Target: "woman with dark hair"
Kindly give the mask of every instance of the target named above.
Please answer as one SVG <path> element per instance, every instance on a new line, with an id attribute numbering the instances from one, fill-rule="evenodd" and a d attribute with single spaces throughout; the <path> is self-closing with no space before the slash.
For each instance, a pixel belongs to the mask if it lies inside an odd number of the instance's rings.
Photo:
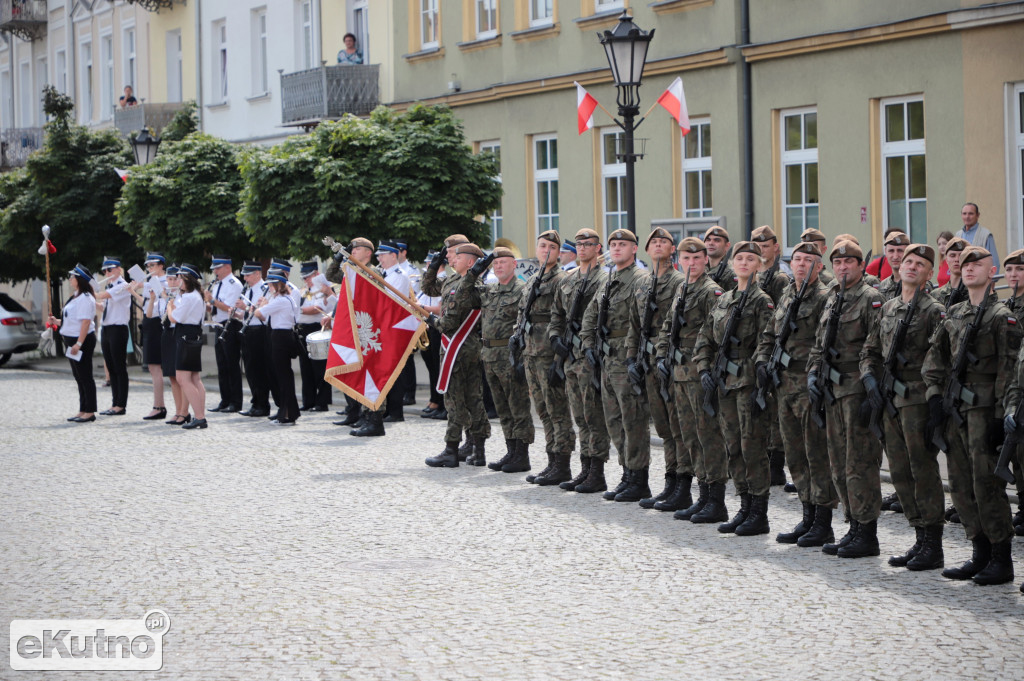
<path id="1" fill-rule="evenodd" d="M 179 268 L 180 294 L 179 298 L 169 304 L 168 317 L 175 325 L 176 351 L 175 373 L 185 397 L 195 416 L 194 420 L 181 426 L 185 429 L 206 429 L 208 425 L 205 415 L 206 392 L 201 380 L 201 345 L 197 344 L 202 334 L 202 323 L 205 316 L 206 306 L 200 288 L 200 276 L 198 270 L 192 265 L 183 263 Z"/>
<path id="2" fill-rule="evenodd" d="M 142 325 L 143 364 L 146 365 L 152 379 L 154 400 L 152 411 L 142 420 L 163 420 L 167 413 L 165 405 L 162 360 L 162 319 L 166 304 L 166 284 L 165 257 L 159 253 L 147 253 L 145 264 L 149 272 L 143 287 L 141 296 L 144 314 Z"/>
<path id="3" fill-rule="evenodd" d="M 339 51 L 337 58 L 338 64 L 345 65 L 359 65 L 363 64 L 363 56 L 361 51 L 356 47 L 357 41 L 356 36 L 351 33 L 346 33 L 343 37 L 345 48 Z"/>
<path id="4" fill-rule="evenodd" d="M 940 287 L 946 284 L 950 280 L 949 267 L 945 259 L 946 244 L 955 237 L 951 231 L 942 231 L 937 237 L 936 241 L 938 248 L 938 256 L 941 263 L 938 269 L 937 276 L 937 282 Z"/>
<path id="5" fill-rule="evenodd" d="M 165 309 L 162 320 L 161 349 L 161 362 L 163 375 L 169 377 L 175 409 L 174 417 L 164 423 L 181 426 L 191 421 L 188 405 L 181 386 L 177 379 L 176 372 L 176 359 L 177 351 L 176 324 L 172 321 L 168 312 L 170 308 L 170 303 L 178 297 L 180 288 L 179 269 L 175 264 L 166 270 L 166 296 Z"/>
<path id="6" fill-rule="evenodd" d="M 96 343 L 95 326 L 96 304 L 91 283 L 93 278 L 90 271 L 81 264 L 77 264 L 70 272 L 70 284 L 73 294 L 71 298 L 63 308 L 61 321 L 50 314 L 49 323 L 55 325 L 60 321 L 60 332 L 67 346 L 72 372 L 77 384 L 79 393 L 79 411 L 77 415 L 66 419 L 70 422 L 81 423 L 95 421 L 96 404 L 97 400 L 96 387 L 92 374 L 92 361 Z"/>
<path id="7" fill-rule="evenodd" d="M 294 328 L 297 318 L 297 311 L 287 286 L 288 278 L 282 270 L 273 269 L 268 272 L 267 279 L 272 295 L 269 299 L 261 298 L 254 315 L 270 327 L 271 356 L 271 369 L 278 385 L 279 409 L 279 417 L 270 422 L 276 425 L 293 425 L 300 414 L 296 397 L 294 373 L 292 367 L 293 349 L 297 343 Z"/>

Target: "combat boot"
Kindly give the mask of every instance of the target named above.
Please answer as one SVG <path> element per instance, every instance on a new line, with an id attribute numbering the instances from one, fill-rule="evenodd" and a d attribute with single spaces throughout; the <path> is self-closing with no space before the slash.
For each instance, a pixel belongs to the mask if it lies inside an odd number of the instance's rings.
<path id="1" fill-rule="evenodd" d="M 937 569 L 944 566 L 944 555 L 942 545 L 943 525 L 936 525 L 924 528 L 924 540 L 919 551 L 906 565 L 907 569 L 914 571 L 919 571 Z"/>
<path id="2" fill-rule="evenodd" d="M 472 453 L 467 457 L 466 464 L 474 466 L 486 466 L 485 449 L 486 438 L 470 438 L 473 445 Z"/>
<path id="3" fill-rule="evenodd" d="M 506 452 L 499 460 L 488 463 L 487 466 L 490 470 L 498 471 L 513 458 L 515 451 L 515 444 L 516 440 L 512 439 L 506 439 Z"/>
<path id="4" fill-rule="evenodd" d="M 426 465 L 433 467 L 445 467 L 452 468 L 459 467 L 458 453 L 459 441 L 447 441 L 445 450 L 439 455 L 432 457 L 428 457 L 425 461 Z"/>
<path id="5" fill-rule="evenodd" d="M 895 492 L 883 498 L 881 504 L 881 511 L 890 511 L 893 503 L 898 501 L 898 496 Z"/>
<path id="6" fill-rule="evenodd" d="M 992 554 L 992 546 L 987 538 L 983 534 L 979 534 L 976 538 L 972 539 L 972 557 L 960 566 L 947 568 L 941 573 L 943 577 L 955 580 L 965 580 L 970 579 L 980 572 L 990 561 Z"/>
<path id="7" fill-rule="evenodd" d="M 651 491 L 648 483 L 649 473 L 649 467 L 632 470 L 632 474 L 630 484 L 613 498 L 617 502 L 637 502 L 644 498 L 651 497 Z"/>
<path id="8" fill-rule="evenodd" d="M 564 490 L 571 491 L 586 480 L 591 464 L 592 459 L 589 457 L 582 457 L 580 459 L 581 465 L 581 469 L 579 474 L 573 479 L 560 483 L 559 487 Z"/>
<path id="9" fill-rule="evenodd" d="M 915 556 L 920 552 L 925 540 L 925 528 L 921 527 L 915 527 L 916 540 L 913 546 L 903 554 L 890 556 L 888 560 L 889 565 L 895 567 L 906 567 Z"/>
<path id="10" fill-rule="evenodd" d="M 554 464 L 554 455 L 547 453 L 548 461 L 547 466 L 538 473 L 538 474 L 526 476 L 525 480 L 531 484 L 535 484 L 537 478 L 549 474 Z"/>
<path id="11" fill-rule="evenodd" d="M 856 520 L 850 519 L 849 524 L 849 528 L 846 534 L 836 543 L 827 543 L 822 546 L 822 552 L 828 555 L 837 555 L 839 548 L 843 547 L 849 544 L 856 535 L 859 524 Z"/>
<path id="12" fill-rule="evenodd" d="M 555 454 L 553 464 L 549 472 L 543 475 L 539 475 L 535 478 L 534 483 L 540 486 L 547 486 L 558 485 L 571 479 L 572 478 L 571 467 L 571 454 Z"/>
<path id="13" fill-rule="evenodd" d="M 823 546 L 834 541 L 834 533 L 832 527 L 832 508 L 827 506 L 814 506 L 814 520 L 810 528 L 807 533 L 797 539 L 796 543 L 800 547 L 816 547 Z"/>
<path id="14" fill-rule="evenodd" d="M 366 417 L 365 425 L 351 432 L 350 434 L 357 437 L 376 436 L 383 436 L 386 434 L 383 422 L 383 412 L 369 412 Z"/>
<path id="15" fill-rule="evenodd" d="M 668 498 L 673 493 L 676 486 L 676 477 L 674 472 L 665 472 L 665 487 L 657 496 L 644 498 L 639 500 L 639 504 L 642 508 L 649 509 L 654 508 L 655 504 Z"/>
<path id="16" fill-rule="evenodd" d="M 604 467 L 605 461 L 598 458 L 590 458 L 590 466 L 586 480 L 575 488 L 576 492 L 584 494 L 602 492 L 607 490 L 607 486 L 604 474 Z"/>
<path id="17" fill-rule="evenodd" d="M 785 460 L 784 451 L 776 450 L 769 451 L 770 479 L 770 486 L 787 485 L 787 480 L 784 466 Z"/>
<path id="18" fill-rule="evenodd" d="M 693 504 L 691 492 L 692 476 L 683 474 L 677 474 L 675 487 L 671 495 L 665 499 L 654 504 L 655 509 L 661 511 L 670 511 L 674 512 L 679 510 L 688 508 Z"/>
<path id="19" fill-rule="evenodd" d="M 778 534 L 775 540 L 779 543 L 788 544 L 796 544 L 798 539 L 808 532 L 809 532 L 813 524 L 815 516 L 815 507 L 813 504 L 804 502 L 803 505 L 803 515 L 802 519 L 791 532 Z"/>
<path id="20" fill-rule="evenodd" d="M 529 456 L 529 444 L 524 440 L 518 439 L 513 441 L 514 450 L 512 459 L 501 467 L 501 471 L 505 473 L 516 473 L 529 471 L 531 467 Z"/>
<path id="21" fill-rule="evenodd" d="M 611 490 L 606 491 L 602 496 L 605 500 L 613 501 L 618 494 L 624 490 L 630 484 L 632 472 L 624 466 L 622 476 L 617 486 Z"/>
<path id="22" fill-rule="evenodd" d="M 858 523 L 858 529 L 856 534 L 847 545 L 838 547 L 837 555 L 842 558 L 856 558 L 877 556 L 880 555 L 880 549 L 877 538 L 877 521 L 872 521 L 869 523 Z"/>
<path id="23" fill-rule="evenodd" d="M 752 496 L 748 493 L 741 493 L 741 504 L 740 508 L 730 521 L 720 524 L 717 531 L 724 534 L 731 533 L 735 533 L 736 529 L 746 520 L 751 510 Z"/>
<path id="24" fill-rule="evenodd" d="M 958 512 L 956 510 L 955 506 L 949 506 L 944 513 L 944 517 L 947 522 L 951 523 L 960 524 L 961 522 Z"/>
<path id="25" fill-rule="evenodd" d="M 1012 521 L 1015 529 L 1016 536 L 1024 536 L 1024 508 L 1019 504 L 1017 513 L 1013 517 Z"/>
<path id="26" fill-rule="evenodd" d="M 709 488 L 708 499 L 704 507 L 690 517 L 690 522 L 700 524 L 722 522 L 728 519 L 728 510 L 725 501 L 726 483 L 710 483 Z"/>
<path id="27" fill-rule="evenodd" d="M 355 426 L 361 419 L 361 409 L 355 409 L 350 411 L 346 410 L 344 413 L 345 417 L 342 421 L 334 422 L 334 425 L 343 426 Z"/>
<path id="28" fill-rule="evenodd" d="M 1002 542 L 991 545 L 991 559 L 985 567 L 972 578 L 975 584 L 986 586 L 1004 584 L 1014 580 L 1014 573 L 1011 552 L 1011 540 Z"/>
<path id="29" fill-rule="evenodd" d="M 353 425 L 353 428 L 349 432 L 350 435 L 355 435 L 356 432 L 366 426 L 368 419 L 368 410 L 364 409 L 359 410 L 358 418 Z"/>
<path id="30" fill-rule="evenodd" d="M 753 536 L 762 534 L 766 534 L 770 531 L 770 527 L 767 513 L 769 494 L 759 496 L 752 496 L 749 513 L 744 521 L 735 530 L 736 536 Z"/>
<path id="31" fill-rule="evenodd" d="M 464 463 L 473 452 L 473 439 L 467 432 L 465 441 L 458 449 L 458 460 Z"/>
<path id="32" fill-rule="evenodd" d="M 698 488 L 699 492 L 698 499 L 688 507 L 679 509 L 674 514 L 672 518 L 682 520 L 689 520 L 697 513 L 705 507 L 709 499 L 709 486 L 706 482 L 698 481 Z"/>

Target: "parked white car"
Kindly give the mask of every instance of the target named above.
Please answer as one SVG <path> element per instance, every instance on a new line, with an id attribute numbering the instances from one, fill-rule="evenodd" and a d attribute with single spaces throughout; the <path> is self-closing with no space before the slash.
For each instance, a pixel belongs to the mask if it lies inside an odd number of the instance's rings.
<path id="1" fill-rule="evenodd" d="M 6 363 L 14 353 L 25 352 L 37 349 L 40 341 L 40 335 L 36 322 L 28 311 L 7 294 L 0 293 L 0 366 Z"/>

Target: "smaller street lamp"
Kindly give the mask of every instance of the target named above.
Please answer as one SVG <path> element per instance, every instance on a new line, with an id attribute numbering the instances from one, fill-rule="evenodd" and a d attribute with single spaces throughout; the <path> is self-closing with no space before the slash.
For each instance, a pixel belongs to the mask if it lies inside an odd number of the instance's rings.
<path id="1" fill-rule="evenodd" d="M 135 157 L 136 165 L 146 165 L 155 159 L 160 144 L 162 140 L 158 137 L 154 137 L 149 133 L 148 129 L 143 128 L 135 137 L 130 140 L 133 151 Z"/>

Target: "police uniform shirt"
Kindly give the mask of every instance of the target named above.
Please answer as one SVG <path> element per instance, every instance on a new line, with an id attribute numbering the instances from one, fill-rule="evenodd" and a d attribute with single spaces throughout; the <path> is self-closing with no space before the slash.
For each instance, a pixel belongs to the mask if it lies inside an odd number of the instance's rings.
<path id="1" fill-rule="evenodd" d="M 286 283 L 289 292 L 288 294 L 297 310 L 301 306 L 302 298 L 302 291 L 290 281 Z"/>
<path id="2" fill-rule="evenodd" d="M 410 262 L 407 259 L 406 261 L 398 263 L 398 265 L 409 280 L 413 289 L 414 295 L 418 296 L 421 292 L 420 287 L 420 281 L 421 275 L 418 269 Z"/>
<path id="3" fill-rule="evenodd" d="M 306 292 L 302 299 L 298 317 L 298 324 L 319 324 L 324 314 L 328 314 L 334 307 L 337 301 L 337 295 L 326 296 L 321 290 L 316 289 Z M 320 311 L 309 314 L 304 313 L 301 308 L 311 306 L 317 306 Z"/>
<path id="4" fill-rule="evenodd" d="M 213 299 L 222 303 L 232 308 L 237 300 L 241 297 L 243 285 L 233 274 L 229 275 L 218 281 L 213 284 Z M 216 322 L 222 323 L 228 320 L 229 316 L 229 312 L 214 307 L 212 320 Z"/>
<path id="5" fill-rule="evenodd" d="M 246 291 L 242 296 L 254 307 L 260 297 L 267 297 L 267 292 L 269 287 L 265 281 L 261 279 L 257 284 Z M 253 313 L 249 317 L 248 326 L 263 326 L 264 322 Z"/>
<path id="6" fill-rule="evenodd" d="M 206 308 L 202 295 L 197 289 L 180 296 L 173 313 L 176 323 L 196 325 L 201 325 L 205 317 Z"/>
<path id="7" fill-rule="evenodd" d="M 150 317 L 161 318 L 163 315 L 167 305 L 166 290 L 166 275 L 147 277 L 142 289 L 143 305 L 144 310 L 148 307 L 150 299 L 151 293 L 155 293 L 156 297 Z"/>
<path id="8" fill-rule="evenodd" d="M 290 295 L 274 295 L 261 309 L 264 319 L 268 321 L 271 329 L 274 330 L 291 329 L 295 324 L 296 316 L 296 309 Z"/>
<path id="9" fill-rule="evenodd" d="M 577 261 L 574 260 L 561 266 L 561 270 L 568 272 L 578 267 Z"/>
<path id="10" fill-rule="evenodd" d="M 93 333 L 95 329 L 96 302 L 93 296 L 87 293 L 77 295 L 69 300 L 63 309 L 60 333 L 63 336 L 77 340 L 81 331 L 81 321 L 90 320 L 88 333 Z"/>
<path id="11" fill-rule="evenodd" d="M 382 271 L 381 275 L 388 284 L 408 295 L 412 290 L 411 282 L 398 263 L 394 266 Z M 393 298 L 401 299 L 389 290 L 388 292 Z"/>
<path id="12" fill-rule="evenodd" d="M 117 280 L 107 285 L 106 291 L 112 296 L 107 300 L 102 317 L 102 326 L 128 325 L 131 305 L 131 293 L 128 282 L 121 276 Z"/>

